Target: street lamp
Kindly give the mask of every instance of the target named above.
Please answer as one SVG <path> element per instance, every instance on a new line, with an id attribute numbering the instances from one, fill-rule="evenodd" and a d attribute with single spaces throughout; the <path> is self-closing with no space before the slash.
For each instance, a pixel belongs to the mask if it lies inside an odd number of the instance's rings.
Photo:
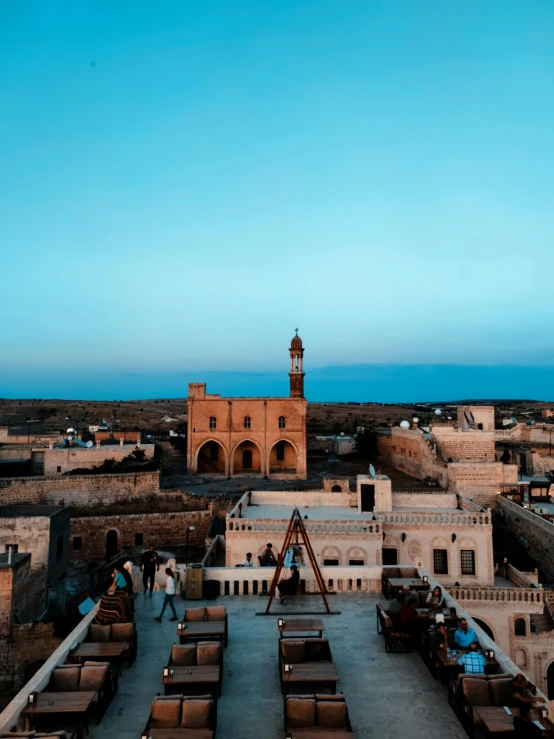
<path id="1" fill-rule="evenodd" d="M 189 535 L 191 531 L 195 531 L 196 526 L 192 525 L 188 525 L 190 526 L 187 526 L 186 547 L 186 566 L 188 569 L 189 549 Z"/>

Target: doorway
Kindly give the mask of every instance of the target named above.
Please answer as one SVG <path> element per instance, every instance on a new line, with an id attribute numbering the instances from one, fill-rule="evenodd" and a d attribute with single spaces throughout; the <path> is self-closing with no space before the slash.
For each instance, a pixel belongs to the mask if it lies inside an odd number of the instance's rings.
<path id="1" fill-rule="evenodd" d="M 547 692 L 549 700 L 554 700 L 554 662 L 552 662 L 548 668 L 547 673 Z"/>
<path id="2" fill-rule="evenodd" d="M 106 559 L 108 560 L 112 558 L 118 551 L 118 532 L 112 529 L 107 532 L 106 537 Z"/>
<path id="3" fill-rule="evenodd" d="M 361 484 L 361 512 L 373 512 L 375 504 L 375 485 L 369 484 Z"/>
<path id="4" fill-rule="evenodd" d="M 398 550 L 395 548 L 382 548 L 382 561 L 383 565 L 398 565 Z"/>

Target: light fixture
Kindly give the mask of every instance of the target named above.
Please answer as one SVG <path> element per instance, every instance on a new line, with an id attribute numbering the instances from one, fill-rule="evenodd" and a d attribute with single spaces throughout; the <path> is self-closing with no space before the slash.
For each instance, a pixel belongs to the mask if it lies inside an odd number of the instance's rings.
<path id="1" fill-rule="evenodd" d="M 406 533 L 402 533 L 401 536 L 402 543 L 403 542 L 405 542 L 407 536 Z"/>
<path id="2" fill-rule="evenodd" d="M 425 574 L 422 578 L 423 583 L 428 583 L 428 576 L 426 575 Z"/>
<path id="3" fill-rule="evenodd" d="M 292 671 L 292 667 L 290 664 L 286 664 L 285 663 L 284 668 L 285 673 L 288 673 Z"/>
<path id="4" fill-rule="evenodd" d="M 539 717 L 542 719 L 546 719 L 548 716 L 548 709 L 544 706 L 540 706 L 539 709 Z"/>
<path id="5" fill-rule="evenodd" d="M 383 531 L 382 536 L 383 540 L 387 539 L 386 538 L 386 532 Z"/>
<path id="6" fill-rule="evenodd" d="M 37 691 L 33 691 L 28 694 L 28 702 L 29 704 L 33 704 L 36 703 L 37 695 Z"/>
<path id="7" fill-rule="evenodd" d="M 165 677 L 169 677 L 169 666 L 168 668 L 167 666 L 163 668 L 163 676 Z"/>
<path id="8" fill-rule="evenodd" d="M 278 621 L 278 626 L 279 628 L 283 627 L 285 622 L 284 621 L 283 619 L 279 618 Z"/>
<path id="9" fill-rule="evenodd" d="M 451 539 L 453 543 L 455 542 L 457 537 L 455 533 L 453 533 L 451 537 Z"/>
<path id="10" fill-rule="evenodd" d="M 495 654 L 493 650 L 486 650 L 486 654 L 487 658 L 494 659 Z"/>
<path id="11" fill-rule="evenodd" d="M 178 623 L 178 631 L 183 630 L 185 626 L 183 623 Z"/>

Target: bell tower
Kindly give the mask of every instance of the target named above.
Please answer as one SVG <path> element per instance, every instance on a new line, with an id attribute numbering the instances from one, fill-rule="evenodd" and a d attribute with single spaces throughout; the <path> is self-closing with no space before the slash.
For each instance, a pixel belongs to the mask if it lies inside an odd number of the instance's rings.
<path id="1" fill-rule="evenodd" d="M 304 378 L 305 374 L 303 370 L 303 355 L 304 351 L 301 338 L 298 335 L 298 329 L 295 329 L 296 333 L 291 342 L 290 353 L 290 357 L 291 363 L 289 375 L 290 379 L 290 396 L 294 398 L 304 398 Z"/>

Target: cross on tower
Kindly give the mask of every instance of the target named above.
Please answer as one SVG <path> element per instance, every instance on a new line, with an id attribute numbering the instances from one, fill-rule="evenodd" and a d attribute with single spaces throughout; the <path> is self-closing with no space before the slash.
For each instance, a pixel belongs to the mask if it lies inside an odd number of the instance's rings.
<path id="1" fill-rule="evenodd" d="M 299 329 L 297 328 L 295 330 L 297 336 L 298 334 Z"/>

